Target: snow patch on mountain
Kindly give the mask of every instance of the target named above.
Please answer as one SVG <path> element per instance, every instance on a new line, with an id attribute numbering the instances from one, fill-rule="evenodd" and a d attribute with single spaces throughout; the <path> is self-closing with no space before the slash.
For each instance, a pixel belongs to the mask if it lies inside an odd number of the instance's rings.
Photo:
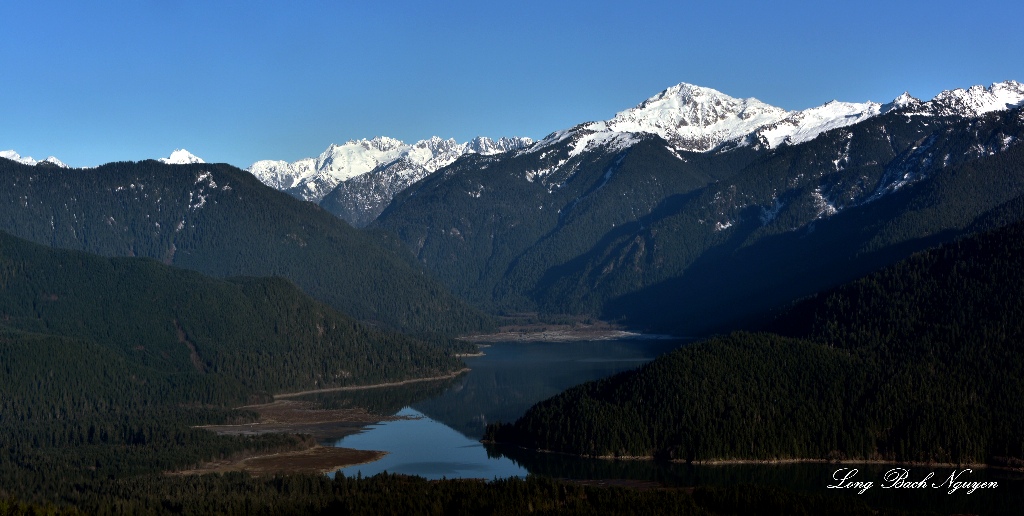
<path id="1" fill-rule="evenodd" d="M 848 126 L 878 115 L 884 112 L 883 105 L 874 102 L 854 103 L 831 101 L 825 105 L 795 112 L 782 120 L 768 125 L 757 130 L 756 134 L 761 137 L 771 148 L 775 148 L 783 144 L 794 145 L 812 140 L 820 134 L 829 130 Z"/>
<path id="2" fill-rule="evenodd" d="M 159 161 L 166 164 L 188 164 L 205 163 L 205 161 L 184 149 L 176 149 L 166 158 L 160 158 Z"/>

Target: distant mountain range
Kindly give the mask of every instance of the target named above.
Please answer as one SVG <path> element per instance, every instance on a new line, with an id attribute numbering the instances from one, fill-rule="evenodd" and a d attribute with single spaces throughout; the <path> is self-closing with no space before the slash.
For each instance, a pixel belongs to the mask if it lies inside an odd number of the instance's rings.
<path id="1" fill-rule="evenodd" d="M 51 156 L 41 161 L 38 161 L 28 156 L 23 157 L 14 150 L 7 150 L 5 151 L 0 151 L 0 157 L 28 165 L 33 166 L 41 164 L 45 166 L 48 165 L 56 166 L 62 168 L 67 168 L 69 167 L 55 157 Z"/>
<path id="2" fill-rule="evenodd" d="M 281 436 L 215 437 L 197 425 L 254 423 L 255 412 L 226 410 L 289 391 L 446 375 L 460 367 L 457 356 L 476 348 L 453 337 L 494 331 L 502 322 L 556 324 L 598 318 L 642 331 L 688 336 L 729 335 L 691 344 L 636 371 L 568 390 L 490 437 L 532 447 L 586 455 L 649 456 L 695 461 L 725 459 L 853 458 L 1016 466 L 1024 464 L 1021 265 L 1024 261 L 1024 85 L 1012 81 L 944 92 L 925 102 L 905 94 L 886 104 L 834 102 L 797 112 L 687 84 L 676 85 L 609 120 L 583 123 L 533 142 L 524 138 L 458 142 L 436 138 L 410 144 L 387 138 L 353 141 L 297 163 L 261 162 L 245 171 L 226 164 L 210 164 L 180 148 L 166 158 L 71 169 L 52 156 L 41 162 L 9 150 L 0 154 L 0 442 L 0 482 L 16 496 L 91 509 L 190 510 L 190 501 L 159 504 L 181 492 L 224 493 L 221 484 L 245 487 L 243 502 L 303 491 L 314 477 L 282 476 L 263 484 L 228 475 L 173 482 L 166 496 L 141 496 L 201 463 L 312 447 L 316 439 Z M 771 323 L 775 335 L 734 332 Z M 308 507 L 329 506 L 313 492 Z M 132 503 L 108 502 L 115 491 Z"/>
<path id="3" fill-rule="evenodd" d="M 356 230 L 322 210 L 263 185 L 251 175 L 230 165 L 197 163 L 170 165 L 156 160 L 112 163 L 91 169 L 43 169 L 0 158 L 0 173 L 6 185 L 0 192 L 0 229 L 40 244 L 110 256 L 146 257 L 220 278 L 236 276 L 275 276 L 287 278 L 312 297 L 362 321 L 419 334 L 456 334 L 488 328 L 490 319 L 451 295 L 443 286 L 425 275 L 420 265 L 413 263 L 407 252 L 388 240 Z"/>
<path id="4" fill-rule="evenodd" d="M 1010 81 L 985 87 L 946 91 L 926 103 L 904 95 L 887 104 L 830 104 L 798 112 L 786 112 L 751 99 L 734 99 L 709 89 L 686 85 L 675 86 L 608 121 L 587 123 L 551 135 L 524 149 L 493 156 L 469 155 L 404 189 L 371 225 L 396 233 L 423 263 L 456 292 L 491 310 L 589 314 L 655 330 L 689 334 L 716 331 L 805 295 L 852 278 L 966 231 L 972 220 L 1024 193 L 1024 159 L 1022 153 L 1024 85 Z"/>
<path id="5" fill-rule="evenodd" d="M 0 157 L 21 163 L 27 165 L 34 166 L 38 165 L 47 166 L 56 166 L 60 168 L 70 168 L 56 157 L 51 156 L 39 162 L 31 157 L 23 157 L 14 150 L 7 150 L 5 151 L 0 151 Z M 205 161 L 198 157 L 183 149 L 175 149 L 168 158 L 159 158 L 158 161 L 167 164 L 182 164 L 205 163 Z"/>
<path id="6" fill-rule="evenodd" d="M 530 148 L 528 152 L 540 152 L 560 142 L 572 141 L 571 157 L 588 149 L 600 146 L 623 149 L 644 134 L 655 134 L 666 140 L 674 150 L 697 152 L 722 151 L 737 147 L 754 145 L 770 148 L 807 142 L 827 131 L 855 124 L 897 109 L 909 114 L 940 116 L 976 117 L 989 112 L 1019 107 L 1024 101 L 1024 85 L 1015 81 L 1005 81 L 986 88 L 981 86 L 944 91 L 928 102 L 923 102 L 905 93 L 885 105 L 873 102 L 855 103 L 832 101 L 820 106 L 798 111 L 789 111 L 763 103 L 754 98 L 737 99 L 712 89 L 684 83 L 668 88 L 633 108 L 620 112 L 612 120 L 580 124 L 570 129 L 553 133 Z"/>
<path id="7" fill-rule="evenodd" d="M 511 151 L 542 152 L 561 142 L 572 143 L 568 159 L 590 148 L 603 147 L 609 152 L 628 148 L 644 135 L 659 135 L 673 151 L 716 152 L 747 146 L 770 148 L 807 142 L 826 131 L 847 126 L 899 109 L 907 113 L 970 117 L 1018 106 L 1024 101 L 1024 86 L 1014 81 L 1006 81 L 987 88 L 981 86 L 945 91 L 925 103 L 905 93 L 885 105 L 874 102 L 855 103 L 834 101 L 806 110 L 790 111 L 766 104 L 754 98 L 737 99 L 710 88 L 682 83 L 667 89 L 606 121 L 582 123 L 570 129 L 554 132 L 535 144 L 528 138 L 475 139 L 463 145 L 436 137 L 410 144 L 386 137 L 350 141 L 342 145 L 332 145 L 317 158 L 308 158 L 291 163 L 280 161 L 258 161 L 247 169 L 269 186 L 285 191 L 301 199 L 314 202 L 356 226 L 365 226 L 377 217 L 397 193 L 435 171 L 468 154 L 490 155 Z M 536 171 L 536 175 L 547 174 L 565 163 L 556 163 Z"/>
<path id="8" fill-rule="evenodd" d="M 410 144 L 389 137 L 377 137 L 372 139 L 353 140 L 341 145 L 332 145 L 316 158 L 306 158 L 292 163 L 266 160 L 254 163 L 248 170 L 267 185 L 287 192 L 300 199 L 322 204 L 326 209 L 357 226 L 363 226 L 374 219 L 387 205 L 395 193 L 466 154 L 489 155 L 524 148 L 533 142 L 528 138 L 501 138 L 494 140 L 481 136 L 465 143 L 435 137 Z"/>
<path id="9" fill-rule="evenodd" d="M 463 143 L 436 137 L 411 144 L 383 137 L 330 146 L 321 156 L 296 162 L 260 161 L 248 168 L 261 182 L 324 208 L 354 225 L 390 231 L 443 284 L 479 307 L 494 311 L 590 314 L 644 328 L 680 333 L 713 331 L 866 272 L 967 231 L 973 221 L 1024 194 L 1021 158 L 1023 84 L 1010 81 L 945 91 L 925 102 L 904 94 L 885 104 L 833 102 L 801 111 L 786 111 L 751 98 L 738 99 L 709 88 L 680 83 L 607 120 L 579 124 L 534 142 L 527 138 L 476 139 Z M 382 319 L 407 330 L 433 327 L 425 313 L 410 321 L 364 295 L 349 298 L 304 272 L 298 283 L 319 298 L 361 318 Z M 111 242 L 115 249 L 95 249 L 104 254 L 136 253 L 140 244 L 157 246 L 141 254 L 184 261 L 180 244 L 160 227 L 152 238 Z M 73 239 L 73 247 L 107 242 L 75 233 L 86 229 L 72 211 L 50 215 L 51 220 L 71 216 L 67 228 L 36 228 L 33 240 Z M 198 170 L 182 209 L 197 213 L 216 190 L 208 169 Z M 445 323 L 446 331 L 488 325 L 461 307 L 457 323 Z M 181 149 L 160 162 L 202 165 L 201 159 Z M 18 183 L 10 190 L 12 206 L 31 207 L 33 195 L 19 194 Z M 214 270 L 197 262 L 191 266 L 214 275 L 248 273 L 249 268 Z M 281 234 L 301 245 L 312 232 L 281 229 Z M 131 226 L 138 215 L 126 212 L 107 223 Z M 212 247 L 208 232 L 195 225 L 193 240 Z M 4 156 L 24 163 L 43 164 L 9 151 Z M 172 220 L 161 214 L 161 224 L 189 223 L 185 215 Z M 146 169 L 144 184 L 154 183 L 157 172 Z M 129 180 L 100 188 L 131 187 Z"/>

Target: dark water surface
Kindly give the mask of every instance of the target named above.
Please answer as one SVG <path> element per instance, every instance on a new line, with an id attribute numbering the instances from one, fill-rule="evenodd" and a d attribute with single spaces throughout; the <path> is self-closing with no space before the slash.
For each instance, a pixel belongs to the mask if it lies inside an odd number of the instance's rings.
<path id="1" fill-rule="evenodd" d="M 371 475 L 385 471 L 429 478 L 501 478 L 531 474 L 574 479 L 627 479 L 655 481 L 671 486 L 770 484 L 806 492 L 862 499 L 873 506 L 923 510 L 941 513 L 1024 514 L 1024 475 L 984 469 L 960 473 L 959 481 L 997 482 L 999 487 L 967 493 L 965 488 L 948 494 L 949 488 L 937 487 L 958 470 L 921 466 L 906 466 L 907 482 L 920 480 L 933 473 L 925 488 L 883 488 L 887 471 L 902 466 L 886 465 L 789 464 L 764 465 L 750 464 L 699 466 L 642 461 L 615 461 L 587 459 L 493 447 L 490 452 L 479 441 L 488 422 L 514 421 L 532 405 L 577 384 L 635 368 L 685 343 L 678 341 L 650 340 L 618 340 L 610 341 L 555 343 L 500 343 L 483 349 L 485 356 L 465 359 L 472 371 L 451 381 L 319 396 L 317 400 L 328 406 L 362 406 L 376 412 L 410 417 L 368 427 L 364 432 L 329 442 L 336 446 L 389 452 L 379 461 L 340 470 L 344 475 Z M 872 487 L 859 494 L 859 489 L 827 488 L 838 483 L 836 469 L 855 468 L 859 471 L 849 481 L 872 482 Z"/>

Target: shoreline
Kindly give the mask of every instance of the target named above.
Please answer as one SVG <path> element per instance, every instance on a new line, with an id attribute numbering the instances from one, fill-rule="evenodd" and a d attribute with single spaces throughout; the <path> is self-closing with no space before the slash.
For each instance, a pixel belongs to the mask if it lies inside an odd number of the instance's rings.
<path id="1" fill-rule="evenodd" d="M 310 394 L 349 391 L 394 387 L 417 383 L 452 379 L 471 370 L 468 368 L 463 368 L 454 372 L 444 375 L 439 376 L 413 379 L 367 385 L 345 386 L 319 389 L 277 394 L 273 395 L 274 400 L 284 399 L 302 396 Z"/>
<path id="2" fill-rule="evenodd" d="M 615 329 L 587 329 L 561 329 L 537 331 L 510 331 L 487 334 L 472 335 L 457 338 L 460 340 L 475 343 L 523 342 L 566 342 L 589 341 L 618 340 L 676 340 L 676 337 L 665 335 L 646 334 Z"/>
<path id="3" fill-rule="evenodd" d="M 269 475 L 280 473 L 304 473 L 314 472 L 322 474 L 329 474 L 344 468 L 370 463 L 379 460 L 388 454 L 386 451 L 362 450 L 315 445 L 309 448 L 258 455 L 246 456 L 231 459 L 209 462 L 193 469 L 172 471 L 167 475 L 197 475 L 243 471 L 255 476 Z"/>
<path id="4" fill-rule="evenodd" d="M 983 463 L 966 463 L 960 464 L 950 463 L 905 461 L 874 459 L 850 459 L 842 460 L 815 458 L 793 458 L 789 459 L 713 459 L 698 461 L 690 461 L 679 459 L 673 459 L 666 462 L 674 464 L 688 464 L 696 466 L 764 465 L 807 464 L 864 465 L 886 465 L 916 467 L 988 469 L 1015 472 L 1024 472 L 1024 467 Z M 607 455 L 597 456 L 576 454 L 551 450 L 533 449 L 512 444 L 481 440 L 480 443 L 498 446 L 513 446 L 519 449 L 535 453 L 562 455 L 579 458 L 612 461 L 656 461 L 655 456 L 621 456 Z"/>

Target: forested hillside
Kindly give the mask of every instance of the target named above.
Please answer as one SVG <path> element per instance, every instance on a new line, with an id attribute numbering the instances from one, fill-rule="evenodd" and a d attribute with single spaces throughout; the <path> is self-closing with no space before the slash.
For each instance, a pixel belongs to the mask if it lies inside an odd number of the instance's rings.
<path id="1" fill-rule="evenodd" d="M 1009 464 L 1024 460 L 1024 298 L 1024 224 L 1016 223 L 920 253 L 857 281 L 802 301 L 777 319 L 769 328 L 778 333 L 736 333 L 684 347 L 635 371 L 577 387 L 534 406 L 519 422 L 489 428 L 489 439 L 533 448 L 596 456 L 654 456 L 688 461 L 814 458 Z"/>
<path id="2" fill-rule="evenodd" d="M 490 328 L 491 319 L 451 295 L 446 288 L 428 277 L 404 250 L 374 234 L 359 232 L 321 209 L 265 186 L 246 172 L 224 164 L 165 165 L 156 161 L 112 163 L 93 169 L 36 168 L 0 158 L 0 173 L 8 184 L 0 194 L 0 228 L 22 238 L 58 248 L 78 249 L 107 256 L 140 256 L 219 277 L 244 276 L 281 276 L 289 279 L 308 294 L 360 320 L 373 321 L 414 333 L 456 334 Z"/>
<path id="3" fill-rule="evenodd" d="M 194 466 L 200 462 L 238 453 L 287 449 L 310 444 L 296 436 L 220 437 L 192 425 L 252 420 L 253 414 L 230 410 L 240 405 L 268 400 L 273 393 L 346 385 L 359 385 L 446 374 L 462 367 L 452 349 L 360 323 L 313 299 L 280 277 L 216 279 L 141 258 L 106 258 L 78 251 L 56 250 L 0 233 L 0 449 L 0 500 L 6 491 L 51 500 L 76 493 L 75 485 Z"/>
<path id="4" fill-rule="evenodd" d="M 236 386 L 232 391 L 256 394 L 437 375 L 459 368 L 449 350 L 397 333 L 368 327 L 309 297 L 281 278 L 238 278 L 219 280 L 140 258 L 104 258 L 82 252 L 50 249 L 0 233 L 0 324 L 10 334 L 32 335 L 51 343 L 53 338 L 86 341 L 86 349 L 102 348 L 112 363 L 124 363 L 139 368 L 140 373 L 175 375 L 183 386 L 208 376 Z M 12 374 L 39 374 L 37 367 L 18 368 L 13 358 L 5 361 Z M 185 398 L 206 404 L 223 401 L 193 396 Z M 27 387 L 24 382 L 12 382 L 7 389 Z M 42 360 L 45 354 L 30 354 L 26 360 Z M 69 362 L 61 371 L 70 372 L 76 362 Z"/>

